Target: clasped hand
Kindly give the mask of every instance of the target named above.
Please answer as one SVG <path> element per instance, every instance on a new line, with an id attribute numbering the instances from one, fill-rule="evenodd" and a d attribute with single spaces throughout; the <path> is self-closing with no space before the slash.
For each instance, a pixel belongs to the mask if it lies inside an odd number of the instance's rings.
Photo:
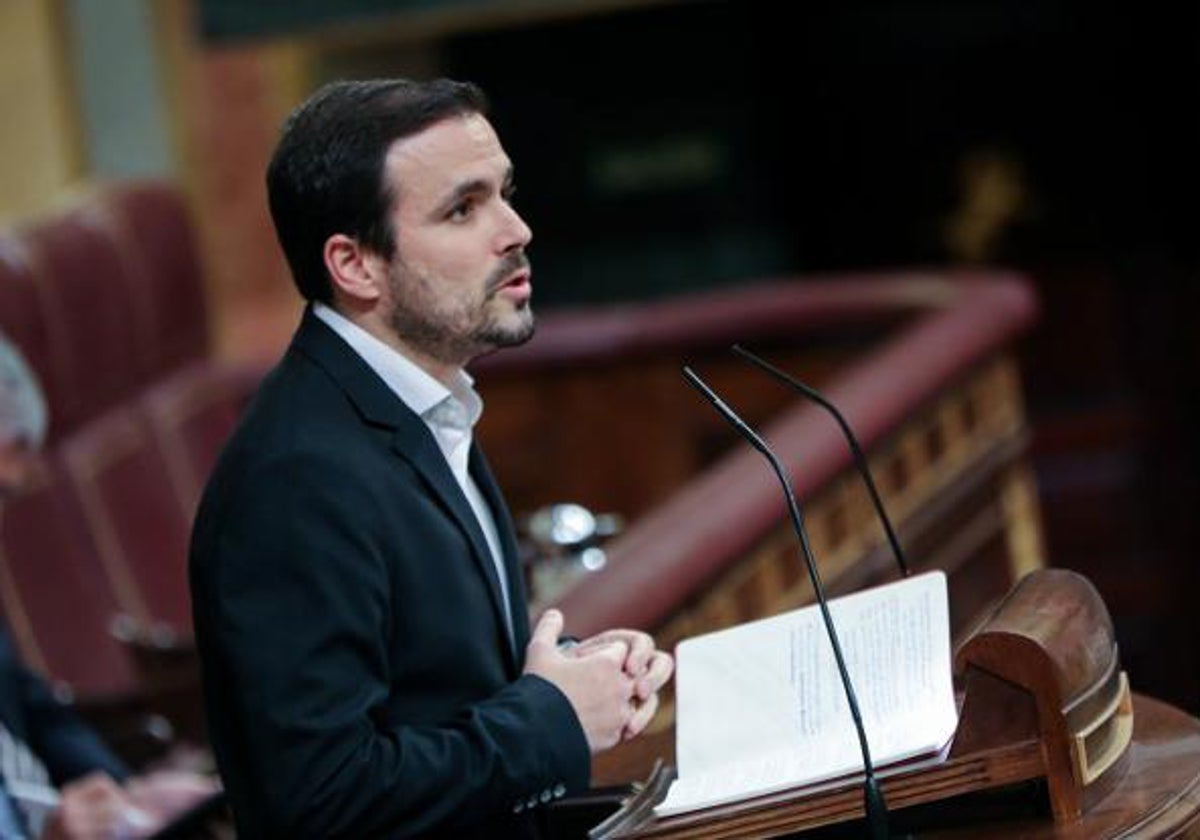
<path id="1" fill-rule="evenodd" d="M 563 613 L 552 609 L 543 614 L 535 627 L 527 650 L 525 671 L 551 681 L 566 695 L 581 723 L 591 751 L 595 753 L 637 736 L 645 729 L 658 707 L 658 692 L 671 676 L 674 662 L 670 655 L 656 649 L 652 637 L 641 631 L 619 629 L 602 632 L 564 650 L 557 645 L 563 629 Z"/>

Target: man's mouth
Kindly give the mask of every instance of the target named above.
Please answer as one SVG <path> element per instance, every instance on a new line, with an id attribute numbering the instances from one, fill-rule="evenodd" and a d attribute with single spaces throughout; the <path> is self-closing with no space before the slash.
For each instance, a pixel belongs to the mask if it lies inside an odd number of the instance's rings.
<path id="1" fill-rule="evenodd" d="M 494 291 L 498 293 L 504 293 L 506 297 L 527 298 L 531 293 L 531 271 L 527 268 L 523 268 L 510 275 L 500 282 Z"/>
<path id="2" fill-rule="evenodd" d="M 531 277 L 531 272 L 527 269 L 522 269 L 511 275 L 501 283 L 501 288 L 523 285 L 529 285 Z"/>

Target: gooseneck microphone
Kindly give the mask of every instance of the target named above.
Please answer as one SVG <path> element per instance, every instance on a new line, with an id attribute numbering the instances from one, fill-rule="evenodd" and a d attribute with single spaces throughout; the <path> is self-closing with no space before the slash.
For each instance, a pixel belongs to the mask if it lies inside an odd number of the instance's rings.
<path id="1" fill-rule="evenodd" d="M 709 388 L 707 384 L 688 366 L 684 366 L 682 372 L 687 381 L 709 401 L 722 417 L 758 451 L 768 460 L 783 488 L 793 526 L 800 542 L 802 553 L 834 655 L 840 678 L 859 740 L 864 770 L 864 809 L 872 840 L 885 840 L 889 837 L 887 807 L 876 777 L 856 696 L 849 677 L 810 544 L 790 482 L 780 461 L 764 440 Z"/>
<path id="2" fill-rule="evenodd" d="M 775 366 L 735 343 L 730 349 L 735 353 L 827 410 L 837 422 L 841 429 L 854 458 L 855 464 L 866 485 L 877 515 L 881 522 L 903 578 L 908 577 L 910 572 L 906 557 L 889 518 L 886 513 L 863 452 L 850 426 L 838 408 L 817 390 L 795 379 Z"/>

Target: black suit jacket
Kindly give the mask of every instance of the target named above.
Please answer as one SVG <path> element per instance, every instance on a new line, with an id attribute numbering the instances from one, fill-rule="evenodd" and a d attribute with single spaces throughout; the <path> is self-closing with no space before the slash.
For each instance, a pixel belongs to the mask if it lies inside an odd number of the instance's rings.
<path id="1" fill-rule="evenodd" d="M 494 513 L 503 543 L 516 639 L 509 644 L 493 562 L 475 516 L 427 427 L 332 330 L 308 311 L 287 353 L 263 385 L 219 460 L 197 514 L 190 565 L 196 635 L 202 660 L 212 742 L 242 837 L 536 836 L 537 813 L 546 801 L 587 788 L 590 756 L 580 724 L 564 695 L 546 680 L 520 673 L 529 626 L 509 515 L 479 450 L 471 452 L 470 470 Z"/>
<path id="2" fill-rule="evenodd" d="M 74 711 L 56 698 L 45 681 L 26 667 L 20 659 L 7 634 L 0 630 L 0 721 L 15 737 L 24 742 L 45 765 L 55 786 L 59 786 L 94 771 L 104 771 L 121 782 L 129 775 L 126 767 L 100 740 L 94 731 L 81 721 Z"/>

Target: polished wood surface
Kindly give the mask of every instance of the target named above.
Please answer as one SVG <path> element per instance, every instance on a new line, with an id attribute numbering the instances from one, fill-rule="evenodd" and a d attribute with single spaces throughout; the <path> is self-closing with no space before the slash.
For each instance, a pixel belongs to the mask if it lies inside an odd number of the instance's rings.
<path id="1" fill-rule="evenodd" d="M 884 781 L 884 791 L 893 807 L 893 831 L 913 833 L 922 838 L 1028 838 L 1032 840 L 1101 840 L 1105 838 L 1147 838 L 1170 837 L 1200 838 L 1200 721 L 1163 702 L 1134 694 L 1134 734 L 1121 780 L 1078 820 L 1056 823 L 1051 814 L 1045 786 L 1034 784 L 1015 785 L 1011 790 L 958 798 L 912 808 L 895 808 L 906 800 L 894 784 Z M 748 838 L 791 836 L 820 840 L 862 836 L 863 828 L 857 821 L 796 834 L 779 805 L 783 795 L 762 798 L 759 809 L 749 809 L 742 820 L 725 826 L 715 834 L 691 825 L 684 834 L 657 834 L 651 831 L 638 836 L 668 836 Z M 594 775 L 596 783 L 647 777 L 633 771 L 651 770 L 656 755 L 669 762 L 673 759 L 673 732 L 665 731 L 624 745 L 596 759 Z M 1011 759 L 1017 771 L 1029 755 L 1018 744 L 1004 760 Z M 850 789 L 844 797 L 846 815 L 857 810 L 858 789 Z"/>
<path id="2" fill-rule="evenodd" d="M 1144 826 L 1171 836 L 1192 828 L 1200 802 L 1195 793 L 1200 780 L 1200 724 L 1180 711 L 1144 697 L 1134 703 L 1117 652 L 1111 620 L 1096 590 L 1087 579 L 1067 569 L 1040 569 L 1024 577 L 957 650 L 954 665 L 960 712 L 955 736 L 946 759 L 931 767 L 881 771 L 880 782 L 890 807 L 906 825 L 955 829 L 990 813 L 982 822 L 1028 817 L 1075 831 L 1081 820 L 1091 826 L 1083 836 L 1123 836 L 1128 829 Z M 596 829 L 595 836 L 604 840 L 772 837 L 821 829 L 841 831 L 861 819 L 862 784 L 849 781 L 839 786 L 789 790 L 662 818 L 654 818 L 651 807 L 664 796 L 673 771 L 658 760 L 673 761 L 666 732 L 658 732 L 597 761 L 596 775 L 604 784 L 647 777 L 646 785 L 614 817 Z M 996 810 L 1006 797 L 1010 807 Z"/>
<path id="3" fill-rule="evenodd" d="M 1112 838 L 1200 837 L 1200 721 L 1167 704 L 1134 694 L 1134 732 L 1127 769 L 1119 784 L 1077 821 L 1057 825 L 1047 814 L 941 829 L 921 836 L 941 838 L 1028 838 L 1032 840 L 1059 838 L 1074 840 Z"/>
<path id="4" fill-rule="evenodd" d="M 1024 577 L 976 635 L 960 646 L 955 657 L 955 674 L 966 693 L 951 758 L 969 755 L 1018 739 L 1033 737 L 1041 741 L 1041 775 L 1047 779 L 1053 813 L 1060 822 L 1075 819 L 1115 785 L 1133 731 L 1127 678 L 1121 668 L 1111 620 L 1097 592 L 1083 576 L 1065 569 L 1044 569 Z"/>

